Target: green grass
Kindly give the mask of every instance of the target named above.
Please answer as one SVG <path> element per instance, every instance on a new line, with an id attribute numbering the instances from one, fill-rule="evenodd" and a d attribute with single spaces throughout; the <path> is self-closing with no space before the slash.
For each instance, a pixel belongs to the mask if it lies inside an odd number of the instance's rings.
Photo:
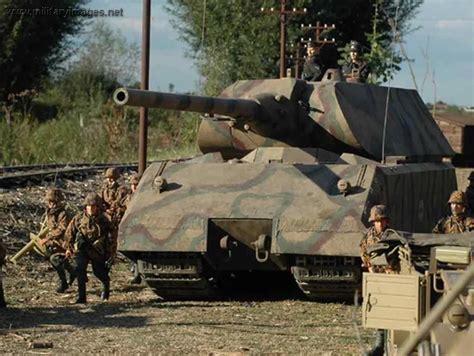
<path id="1" fill-rule="evenodd" d="M 56 118 L 42 123 L 33 118 L 16 118 L 12 125 L 7 125 L 4 121 L 0 121 L 0 163 L 4 165 L 46 163 L 101 162 L 124 162 L 137 161 L 138 153 L 138 111 L 130 108 L 125 111 L 116 108 L 110 103 L 98 103 L 90 106 L 78 105 L 59 113 Z M 163 159 L 193 156 L 199 152 L 195 142 L 197 123 L 196 116 L 188 113 L 160 112 L 150 112 L 148 135 L 148 160 Z"/>

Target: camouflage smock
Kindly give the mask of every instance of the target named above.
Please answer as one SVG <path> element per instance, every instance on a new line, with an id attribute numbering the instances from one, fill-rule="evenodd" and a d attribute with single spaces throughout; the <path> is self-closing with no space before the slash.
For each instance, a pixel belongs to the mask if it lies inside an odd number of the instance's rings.
<path id="1" fill-rule="evenodd" d="M 68 249 L 76 253 L 78 249 L 77 242 L 78 234 L 87 241 L 88 245 L 90 246 L 87 251 L 90 258 L 97 259 L 105 259 L 111 256 L 113 247 L 111 237 L 111 224 L 109 219 L 103 214 L 99 212 L 94 216 L 89 216 L 84 212 L 79 214 L 78 214 L 71 220 L 66 233 Z"/>
<path id="2" fill-rule="evenodd" d="M 70 218 L 65 210 L 61 208 L 56 208 L 52 209 L 48 208 L 45 214 L 45 225 L 48 229 L 48 233 L 46 237 L 48 240 L 45 245 L 51 253 L 60 253 L 65 252 L 65 235 L 70 219 Z"/>
<path id="3" fill-rule="evenodd" d="M 432 233 L 449 234 L 461 233 L 474 230 L 474 220 L 471 218 L 464 215 L 460 215 L 456 217 L 452 215 L 441 219 L 436 225 L 433 229 Z"/>
<path id="4" fill-rule="evenodd" d="M 127 195 L 127 191 L 126 187 L 120 185 L 115 181 L 112 183 L 105 182 L 99 195 L 100 195 L 104 205 L 104 210 L 106 210 L 113 224 L 119 225 L 118 224 L 125 210 L 123 206 L 123 202 Z"/>
<path id="5" fill-rule="evenodd" d="M 376 232 L 375 227 L 370 227 L 370 228 L 366 230 L 360 243 L 360 254 L 364 266 L 369 267 L 370 265 L 370 257 L 367 251 L 368 246 L 379 242 L 381 239 L 383 235 L 383 231 L 379 233 Z"/>

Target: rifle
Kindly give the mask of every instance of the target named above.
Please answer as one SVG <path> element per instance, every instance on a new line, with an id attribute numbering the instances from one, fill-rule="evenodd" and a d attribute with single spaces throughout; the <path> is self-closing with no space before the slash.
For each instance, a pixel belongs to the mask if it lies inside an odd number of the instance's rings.
<path id="1" fill-rule="evenodd" d="M 16 265 L 18 260 L 26 254 L 32 250 L 34 251 L 44 258 L 48 258 L 49 254 L 46 247 L 42 243 L 41 245 L 41 240 L 47 235 L 49 231 L 49 227 L 43 227 L 38 234 L 30 233 L 30 241 L 19 251 L 12 257 L 10 258 L 10 262 Z"/>

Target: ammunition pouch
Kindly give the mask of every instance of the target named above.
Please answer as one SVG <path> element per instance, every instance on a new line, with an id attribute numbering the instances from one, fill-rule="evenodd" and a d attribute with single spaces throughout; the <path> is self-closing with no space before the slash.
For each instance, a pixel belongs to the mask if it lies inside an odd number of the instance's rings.
<path id="1" fill-rule="evenodd" d="M 99 255 L 104 256 L 106 255 L 106 249 L 104 243 L 102 239 L 97 239 L 99 240 L 94 241 L 92 245 L 93 248 Z"/>
<path id="2" fill-rule="evenodd" d="M 75 244 L 74 248 L 78 251 L 86 252 L 90 247 L 90 243 L 87 238 L 80 233 L 79 232 L 76 236 Z"/>

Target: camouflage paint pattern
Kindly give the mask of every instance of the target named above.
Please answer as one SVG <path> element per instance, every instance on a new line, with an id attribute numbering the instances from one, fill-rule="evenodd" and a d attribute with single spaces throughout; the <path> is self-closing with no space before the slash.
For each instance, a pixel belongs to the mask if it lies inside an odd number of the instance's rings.
<path id="1" fill-rule="evenodd" d="M 207 264 L 213 271 L 290 270 L 299 286 L 308 297 L 324 294 L 331 299 L 336 295 L 351 295 L 360 281 L 359 243 L 372 205 L 383 204 L 387 206 L 392 228 L 415 232 L 428 232 L 443 214 L 447 197 L 456 187 L 456 177 L 452 165 L 441 163 L 442 158 L 452 156 L 453 151 L 429 114 L 416 91 L 342 82 L 310 82 L 289 78 L 264 80 L 239 81 L 229 87 L 217 98 L 122 89 L 115 91 L 114 98 L 118 104 L 181 110 L 211 114 L 203 119 L 198 135 L 198 144 L 204 156 L 180 163 L 152 164 L 144 174 L 119 227 L 119 251 L 137 260 L 148 284 L 160 293 L 193 296 L 198 289 L 206 295 L 211 287 L 208 283 Z M 385 104 L 389 100 L 386 123 L 385 156 L 402 156 L 409 162 L 425 162 L 413 164 L 381 164 L 385 119 Z"/>
<path id="2" fill-rule="evenodd" d="M 168 164 L 161 175 L 168 183 L 168 187 L 161 192 L 153 186 L 160 164 L 152 164 L 145 173 L 121 223 L 119 241 L 121 251 L 149 251 L 206 252 L 208 245 L 208 225 L 210 220 L 271 220 L 271 252 L 277 254 L 295 254 L 357 256 L 361 233 L 368 224 L 368 213 L 374 202 L 387 202 L 392 222 L 392 227 L 410 231 L 430 231 L 436 219 L 443 214 L 445 194 L 449 195 L 455 181 L 454 172 L 440 164 L 427 164 L 421 169 L 416 165 L 401 165 L 397 167 L 349 164 L 308 164 L 268 163 L 263 157 L 269 157 L 262 153 L 248 156 L 254 163 L 215 163 L 203 163 L 202 157 L 196 163 L 192 161 Z M 341 179 L 350 182 L 354 192 L 345 196 L 338 191 L 337 182 Z M 418 183 L 417 194 L 406 194 L 402 205 L 398 202 L 400 192 L 412 190 Z M 255 241 L 259 236 L 237 236 L 232 237 L 240 241 Z M 413 214 L 413 207 L 433 207 Z M 279 149 L 281 158 L 287 149 Z M 382 194 L 376 185 L 384 186 Z M 438 183 L 432 185 L 426 184 L 427 180 Z M 258 155 L 264 161 L 254 161 Z M 439 189 L 440 185 L 447 188 Z"/>
<path id="3" fill-rule="evenodd" d="M 455 154 L 429 113 L 417 92 L 412 90 L 342 82 L 308 82 L 291 78 L 278 79 L 239 81 L 229 87 L 217 98 L 143 91 L 132 89 L 118 89 L 114 95 L 116 102 L 125 105 L 157 107 L 199 112 L 225 116 L 224 118 L 203 120 L 198 138 L 199 145 L 203 153 L 221 151 L 225 158 L 241 157 L 258 147 L 290 146 L 295 147 L 319 147 L 341 153 L 348 152 L 380 161 L 382 157 L 382 141 L 385 118 L 385 104 L 388 100 L 385 152 L 385 156 L 404 156 L 421 161 L 431 157 L 440 158 Z"/>

